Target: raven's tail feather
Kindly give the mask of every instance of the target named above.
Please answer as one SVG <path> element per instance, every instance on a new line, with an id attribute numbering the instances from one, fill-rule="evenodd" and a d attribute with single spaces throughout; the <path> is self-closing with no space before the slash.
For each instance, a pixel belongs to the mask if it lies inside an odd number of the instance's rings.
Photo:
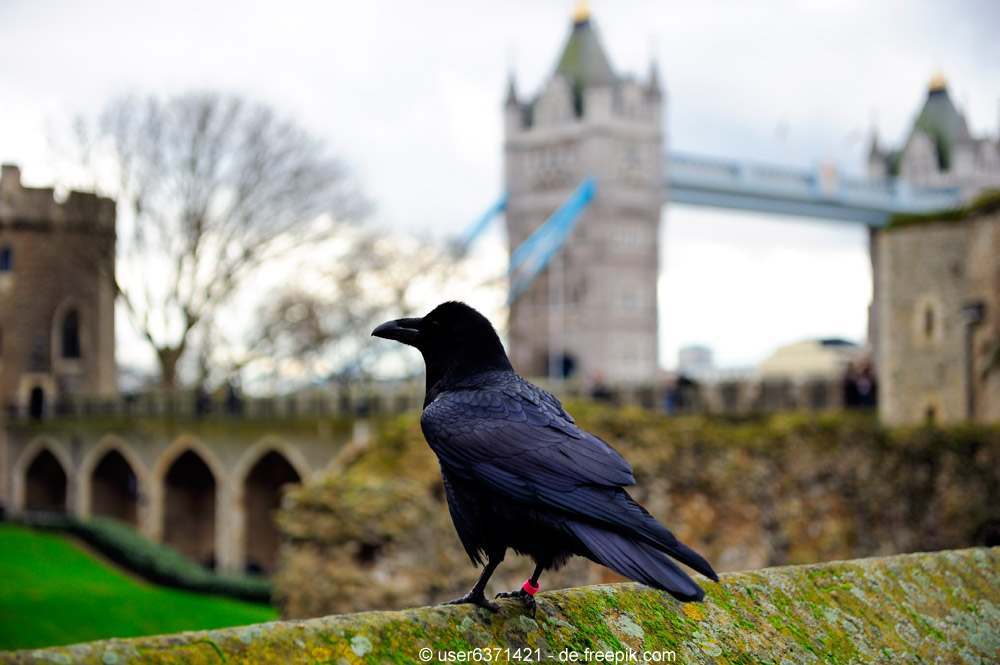
<path id="1" fill-rule="evenodd" d="M 566 525 L 590 552 L 595 560 L 620 574 L 636 581 L 668 592 L 677 599 L 688 602 L 703 600 L 705 593 L 681 568 L 658 549 L 641 540 L 635 540 L 607 530 L 577 522 Z"/>
<path id="2" fill-rule="evenodd" d="M 675 539 L 673 544 L 657 548 L 665 552 L 679 561 L 687 565 L 715 582 L 719 581 L 718 576 L 707 561 L 699 554 L 683 543 Z"/>
<path id="3" fill-rule="evenodd" d="M 632 499 L 625 491 L 615 499 L 626 506 L 625 512 L 630 518 L 629 522 L 636 531 L 637 535 L 641 536 L 657 549 L 667 554 L 718 583 L 718 576 L 705 558 L 677 539 L 675 535 L 650 515 L 646 509 Z"/>

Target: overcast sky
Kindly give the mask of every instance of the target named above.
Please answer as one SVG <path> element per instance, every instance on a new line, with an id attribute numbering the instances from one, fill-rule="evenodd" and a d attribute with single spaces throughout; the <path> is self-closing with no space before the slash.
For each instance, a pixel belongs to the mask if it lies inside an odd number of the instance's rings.
<path id="1" fill-rule="evenodd" d="M 502 102 L 509 70 L 514 72 L 520 94 L 533 95 L 550 73 L 569 32 L 574 0 L 449 1 L 173 2 L 0 0 L 0 161 L 20 164 L 26 185 L 48 186 L 55 176 L 46 134 L 77 113 L 96 112 L 110 96 L 124 92 L 171 94 L 197 88 L 242 92 L 295 117 L 352 166 L 377 207 L 372 223 L 444 235 L 460 233 L 502 190 Z M 655 58 L 667 93 L 666 130 L 670 150 L 803 167 L 831 158 L 844 171 L 860 173 L 872 128 L 891 146 L 903 141 L 933 74 L 941 69 L 974 134 L 996 136 L 1000 119 L 1000 1 L 888 0 L 740 1 L 593 0 L 589 5 L 615 71 L 644 77 Z M 780 344 L 811 336 L 864 337 L 870 285 L 866 229 L 845 225 L 786 220 L 669 205 L 664 210 L 664 272 L 660 279 L 663 365 L 673 366 L 678 346 L 698 342 L 712 347 L 721 365 L 755 364 Z"/>

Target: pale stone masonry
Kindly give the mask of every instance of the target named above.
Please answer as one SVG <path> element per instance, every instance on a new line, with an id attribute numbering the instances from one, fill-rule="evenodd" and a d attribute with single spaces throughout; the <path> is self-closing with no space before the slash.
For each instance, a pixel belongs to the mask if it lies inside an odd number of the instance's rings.
<path id="1" fill-rule="evenodd" d="M 663 98 L 654 64 L 644 83 L 614 73 L 586 10 L 578 8 L 568 40 L 551 78 L 533 100 L 520 100 L 512 76 L 505 104 L 505 174 L 508 199 L 506 218 L 511 252 L 544 223 L 588 175 L 597 179 L 596 194 L 561 251 L 554 256 L 547 269 L 513 302 L 510 313 L 509 334 L 512 363 L 519 372 L 532 377 L 550 376 L 550 366 L 564 368 L 567 380 L 580 386 L 600 381 L 615 385 L 652 385 L 658 373 L 657 296 L 660 212 L 663 200 Z"/>
<path id="2" fill-rule="evenodd" d="M 1000 211 L 995 201 L 990 210 L 980 209 L 957 221 L 924 221 L 879 232 L 876 237 L 878 266 L 876 289 L 879 321 L 878 376 L 880 389 L 879 412 L 883 423 L 895 425 L 931 422 L 943 424 L 965 421 L 1000 422 Z"/>
<path id="3" fill-rule="evenodd" d="M 64 203 L 56 202 L 52 188 L 28 188 L 21 185 L 19 168 L 4 164 L 0 178 L 0 419 L 11 410 L 40 416 L 53 413 L 62 401 L 73 395 L 110 395 L 116 391 L 116 372 L 114 348 L 114 289 L 115 201 L 88 193 L 70 192 Z"/>

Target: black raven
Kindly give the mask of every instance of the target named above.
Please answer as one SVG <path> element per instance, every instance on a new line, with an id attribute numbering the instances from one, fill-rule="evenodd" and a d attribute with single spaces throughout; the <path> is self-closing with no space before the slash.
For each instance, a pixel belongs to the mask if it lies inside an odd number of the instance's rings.
<path id="1" fill-rule="evenodd" d="M 664 590 L 682 601 L 701 601 L 705 593 L 668 555 L 718 582 L 717 576 L 705 559 L 682 543 L 628 495 L 623 486 L 635 484 L 630 465 L 603 440 L 579 428 L 555 397 L 515 374 L 495 330 L 485 317 L 464 303 L 446 301 L 424 317 L 394 320 L 378 326 L 371 334 L 413 346 L 422 353 L 426 367 L 426 393 L 420 422 L 425 438 L 439 460 L 451 516 L 463 546 L 474 564 L 485 564 L 482 574 L 468 594 L 450 603 L 472 603 L 496 612 L 500 607 L 484 597 L 486 583 L 509 549 L 532 558 L 537 567 L 521 589 L 496 596 L 519 598 L 531 607 L 542 570 L 559 568 L 571 555 L 581 555 L 638 582 Z"/>

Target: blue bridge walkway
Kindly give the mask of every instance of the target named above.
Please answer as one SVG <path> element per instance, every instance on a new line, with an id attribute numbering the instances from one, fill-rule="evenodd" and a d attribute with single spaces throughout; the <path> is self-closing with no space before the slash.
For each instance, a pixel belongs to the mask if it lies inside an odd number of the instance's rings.
<path id="1" fill-rule="evenodd" d="M 876 227 L 885 225 L 893 213 L 927 213 L 959 207 L 963 203 L 956 188 L 917 188 L 902 180 L 876 181 L 839 175 L 832 166 L 809 171 L 749 164 L 726 160 L 669 153 L 667 157 L 664 199 L 670 202 L 860 223 Z"/>

